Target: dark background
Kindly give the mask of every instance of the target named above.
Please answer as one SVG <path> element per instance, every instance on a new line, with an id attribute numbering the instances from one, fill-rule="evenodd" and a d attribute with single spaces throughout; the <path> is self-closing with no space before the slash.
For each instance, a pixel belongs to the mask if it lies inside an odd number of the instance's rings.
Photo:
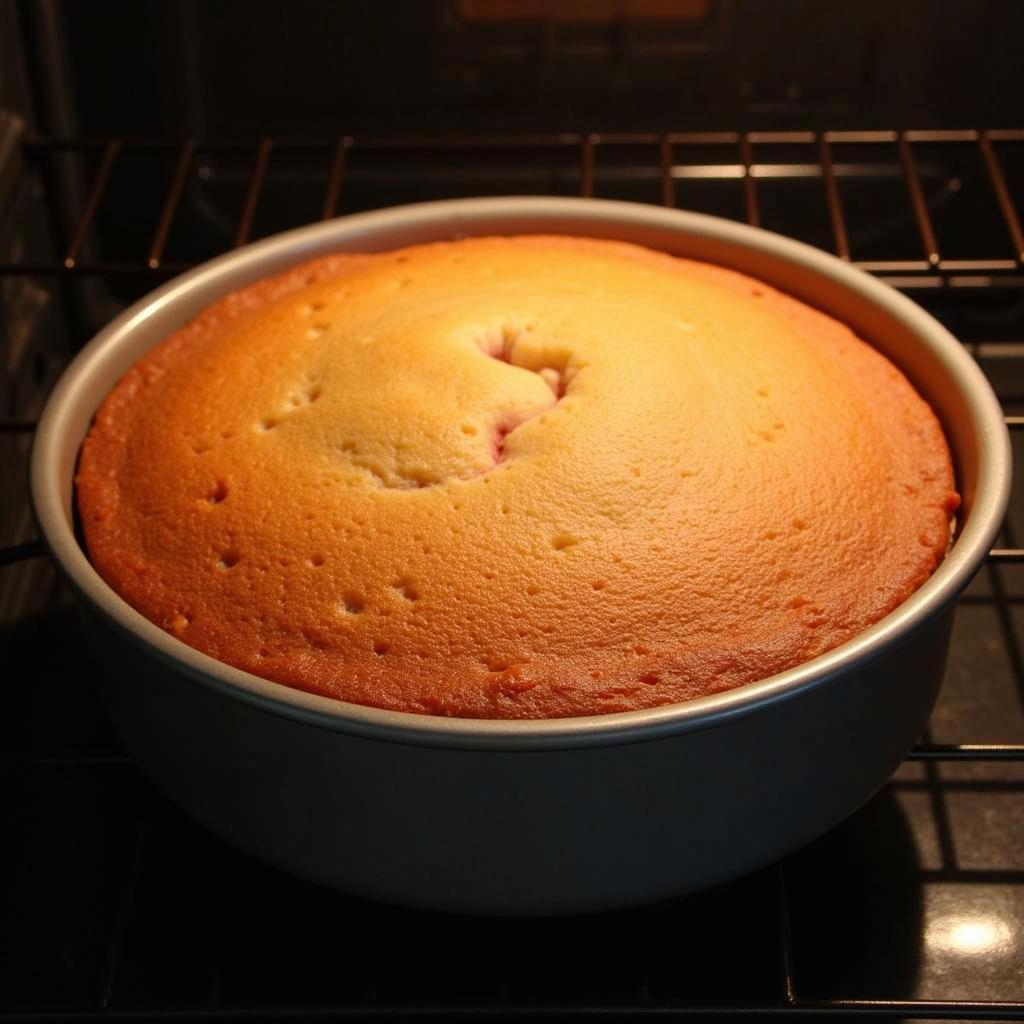
<path id="1" fill-rule="evenodd" d="M 629 3 L 475 3 L 465 0 L 382 2 L 135 0 L 76 2 L 21 0 L 17 13 L 37 54 L 66 55 L 71 110 L 54 111 L 45 72 L 35 74 L 38 127 L 52 133 L 64 125 L 85 135 L 129 134 L 240 137 L 275 135 L 490 133 L 506 131 L 688 129 L 925 127 L 1010 124 L 1024 94 L 1024 5 L 1010 0 L 861 0 L 849 4 L 815 0 L 677 0 L 677 17 L 654 20 L 629 14 Z M 536 6 L 547 15 L 501 17 L 501 12 L 528 12 Z M 587 19 L 586 10 L 614 10 Z"/>

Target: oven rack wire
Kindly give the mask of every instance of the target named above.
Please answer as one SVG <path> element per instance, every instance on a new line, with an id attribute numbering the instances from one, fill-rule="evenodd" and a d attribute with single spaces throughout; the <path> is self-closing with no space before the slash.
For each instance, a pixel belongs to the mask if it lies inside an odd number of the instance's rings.
<path id="1" fill-rule="evenodd" d="M 574 133 L 488 137 L 367 138 L 344 135 L 332 140 L 294 140 L 265 137 L 251 142 L 114 138 L 70 139 L 28 136 L 21 141 L 21 160 L 37 171 L 50 199 L 55 183 L 53 157 L 66 153 L 91 161 L 91 180 L 66 238 L 58 240 L 52 260 L 0 260 L 0 276 L 115 279 L 129 277 L 151 287 L 196 265 L 164 255 L 186 186 L 201 154 L 225 154 L 251 162 L 233 230 L 233 249 L 252 241 L 254 225 L 272 158 L 296 154 L 324 160 L 326 173 L 320 216 L 325 221 L 337 215 L 348 166 L 355 152 L 411 152 L 455 155 L 465 152 L 503 152 L 525 148 L 559 150 L 577 161 L 578 193 L 585 197 L 595 195 L 595 167 L 602 151 L 614 147 L 645 147 L 655 159 L 661 204 L 677 205 L 676 181 L 690 147 L 713 146 L 733 149 L 735 163 L 725 172 L 741 180 L 744 219 L 754 227 L 762 224 L 758 184 L 771 170 L 756 159 L 758 146 L 806 146 L 815 156 L 801 171 L 820 180 L 835 255 L 903 290 L 1024 288 L 1024 230 L 1001 162 L 1000 147 L 1024 142 L 1024 129 L 925 131 Z M 778 905 L 778 945 L 781 968 L 777 1001 L 755 1003 L 701 1004 L 640 998 L 619 1003 L 605 1000 L 593 1005 L 490 1002 L 427 1006 L 363 1001 L 356 1006 L 212 1009 L 180 1008 L 122 1011 L 108 1005 L 111 985 L 102 986 L 98 1010 L 0 1013 L 2 1021 L 221 1020 L 304 1020 L 397 1018 L 406 1016 L 455 1018 L 584 1017 L 733 1018 L 737 1017 L 1024 1020 L 1024 1001 L 809 998 L 798 993 L 795 972 L 785 860 L 775 870 Z M 857 260 L 853 256 L 837 169 L 837 152 L 850 145 L 894 146 L 921 251 L 915 259 Z M 921 183 L 915 146 L 974 146 L 1005 233 L 1006 251 L 976 259 L 950 259 L 943 254 Z M 94 258 L 89 240 L 119 159 L 131 151 L 157 154 L 172 166 L 164 199 L 146 251 L 133 261 Z M 1024 762 L 1024 743 L 935 743 L 926 735 L 908 754 L 908 761 L 924 762 L 926 786 L 935 798 L 939 785 L 935 767 L 941 762 Z M 115 926 L 105 958 L 110 979 L 115 974 L 126 913 L 134 894 L 131 876 L 124 883 Z M 1024 564 L 1024 548 L 1010 543 L 988 553 L 996 600 L 1000 600 L 999 566 Z M 0 547 L 0 568 L 46 555 L 40 540 Z M 85 755 L 68 758 L 38 758 L 40 762 L 91 765 L 128 762 L 120 755 Z M 0 417 L 0 434 L 29 436 L 37 425 L 35 419 Z M 1005 415 L 1010 431 L 1024 430 L 1024 415 Z M 937 815 L 942 846 L 952 848 L 951 838 L 942 835 L 943 815 Z"/>

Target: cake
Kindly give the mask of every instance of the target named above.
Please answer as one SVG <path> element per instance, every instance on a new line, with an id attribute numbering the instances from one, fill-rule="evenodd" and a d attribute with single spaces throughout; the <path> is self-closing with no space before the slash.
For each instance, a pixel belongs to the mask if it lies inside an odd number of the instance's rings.
<path id="1" fill-rule="evenodd" d="M 76 494 L 89 558 L 102 577 L 130 605 L 186 644 L 232 666 L 304 691 L 389 710 L 475 718 L 556 718 L 618 712 L 690 700 L 770 676 L 821 654 L 873 625 L 923 584 L 945 555 L 958 502 L 948 447 L 934 413 L 895 366 L 841 323 L 757 280 L 729 270 L 612 241 L 523 235 L 438 242 L 385 253 L 323 257 L 227 296 L 150 351 L 104 400 L 82 449 Z"/>

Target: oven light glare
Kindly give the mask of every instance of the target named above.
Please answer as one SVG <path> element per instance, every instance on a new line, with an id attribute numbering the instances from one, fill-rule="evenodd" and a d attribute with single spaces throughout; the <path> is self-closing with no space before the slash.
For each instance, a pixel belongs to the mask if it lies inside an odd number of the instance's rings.
<path id="1" fill-rule="evenodd" d="M 1002 918 L 991 915 L 966 916 L 956 915 L 939 919 L 928 929 L 927 943 L 946 952 L 962 955 L 977 955 L 1011 951 L 1014 946 L 1014 931 Z"/>

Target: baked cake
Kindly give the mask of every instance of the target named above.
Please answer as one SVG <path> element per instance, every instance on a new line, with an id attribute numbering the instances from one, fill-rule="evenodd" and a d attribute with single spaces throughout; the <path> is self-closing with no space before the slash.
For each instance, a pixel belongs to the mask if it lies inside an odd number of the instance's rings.
<path id="1" fill-rule="evenodd" d="M 76 485 L 89 558 L 109 585 L 142 614 L 191 646 L 233 666 L 302 690 L 385 709 L 477 718 L 551 718 L 616 712 L 687 700 L 769 676 L 839 645 L 883 617 L 925 581 L 944 557 L 957 500 L 948 447 L 933 412 L 892 364 L 835 320 L 741 273 L 609 241 L 527 236 L 428 244 L 376 255 L 339 255 L 317 260 L 226 297 L 155 348 L 122 379 L 100 409 L 83 449 Z"/>

